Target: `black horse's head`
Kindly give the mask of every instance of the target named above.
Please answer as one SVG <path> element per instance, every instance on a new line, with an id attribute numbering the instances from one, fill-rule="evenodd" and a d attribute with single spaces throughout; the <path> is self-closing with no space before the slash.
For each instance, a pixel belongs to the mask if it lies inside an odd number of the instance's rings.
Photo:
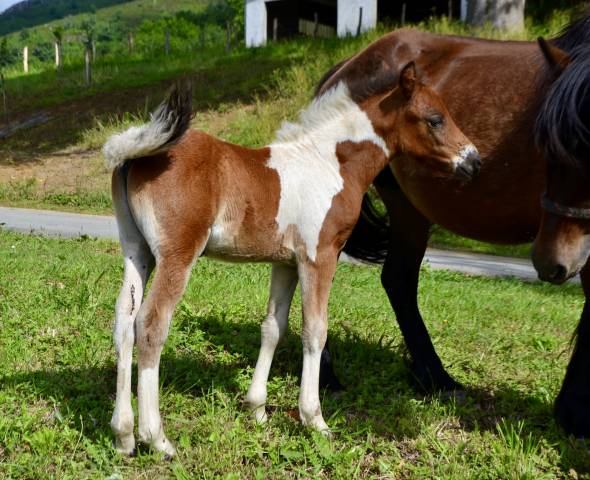
<path id="1" fill-rule="evenodd" d="M 541 107 L 535 127 L 536 142 L 547 163 L 547 186 L 542 201 L 543 211 L 541 223 L 533 248 L 533 261 L 540 278 L 555 283 L 561 283 L 580 271 L 587 261 L 590 254 L 590 42 L 579 45 L 568 54 L 539 38 L 539 43 L 547 62 L 549 76 L 555 78 Z"/>

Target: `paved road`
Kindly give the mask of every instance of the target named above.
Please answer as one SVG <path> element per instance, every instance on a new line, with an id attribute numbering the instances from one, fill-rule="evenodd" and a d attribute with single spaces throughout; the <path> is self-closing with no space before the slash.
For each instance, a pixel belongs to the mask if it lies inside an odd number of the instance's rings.
<path id="1" fill-rule="evenodd" d="M 63 237 L 76 237 L 83 235 L 100 238 L 114 239 L 118 238 L 116 223 L 114 217 L 68 213 L 51 211 L 0 207 L 0 225 L 7 229 L 27 233 L 33 233 Z M 474 275 L 493 276 L 511 276 L 530 281 L 537 280 L 537 275 L 529 260 L 480 254 L 476 254 L 433 249 L 429 249 L 426 254 L 424 262 L 434 269 L 446 269 Z"/>

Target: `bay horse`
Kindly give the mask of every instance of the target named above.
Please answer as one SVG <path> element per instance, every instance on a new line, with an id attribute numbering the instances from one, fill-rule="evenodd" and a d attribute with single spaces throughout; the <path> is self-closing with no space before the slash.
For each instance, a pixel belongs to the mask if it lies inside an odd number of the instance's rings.
<path id="1" fill-rule="evenodd" d="M 297 282 L 301 282 L 303 317 L 303 363 L 298 407 L 302 423 L 325 433 L 330 432 L 322 416 L 319 397 L 320 357 L 327 337 L 327 302 L 338 257 L 359 215 L 363 196 L 376 175 L 402 152 L 464 182 L 476 174 L 480 164 L 476 148 L 455 125 L 440 97 L 421 81 L 411 60 L 401 71 L 398 82 L 369 104 L 354 101 L 345 82 L 340 82 L 317 97 L 301 115 L 298 122 L 283 125 L 275 142 L 265 148 L 249 149 L 221 141 L 202 132 L 190 130 L 191 100 L 190 89 L 177 87 L 144 126 L 132 128 L 109 139 L 103 149 L 107 166 L 112 170 L 112 195 L 124 258 L 124 280 L 117 300 L 113 338 L 117 355 L 117 395 L 111 423 L 118 451 L 131 455 L 135 447 L 134 418 L 131 403 L 131 369 L 134 342 L 138 351 L 138 439 L 170 457 L 176 451 L 165 435 L 159 411 L 159 361 L 174 309 L 185 289 L 193 265 L 201 254 L 228 261 L 270 262 L 272 267 L 268 314 L 261 327 L 262 337 L 260 352 L 245 403 L 258 421 L 265 421 L 266 385 L 275 347 L 286 330 L 290 305 Z M 150 272 L 155 267 L 154 279 L 144 302 L 142 298 Z"/>
<path id="2" fill-rule="evenodd" d="M 545 161 L 535 145 L 533 131 L 543 100 L 556 77 L 552 64 L 559 63 L 559 49 L 571 54 L 576 48 L 590 48 L 590 11 L 569 25 L 541 51 L 534 42 L 516 41 L 499 41 L 433 34 L 412 29 L 400 29 L 383 36 L 355 55 L 333 67 L 321 80 L 316 92 L 319 96 L 338 83 L 346 82 L 353 100 L 369 105 L 396 82 L 402 67 L 410 59 L 414 60 L 428 82 L 443 98 L 457 124 L 476 145 L 482 156 L 481 172 L 473 182 L 463 183 L 452 178 L 442 181 L 417 161 L 396 161 L 376 178 L 374 185 L 388 212 L 382 214 L 374 207 L 370 198 L 365 196 L 360 217 L 343 251 L 358 259 L 383 264 L 381 279 L 390 301 L 412 360 L 412 371 L 420 390 L 455 392 L 464 388 L 448 374 L 435 350 L 419 310 L 417 296 L 420 266 L 426 249 L 431 224 L 438 224 L 459 235 L 489 243 L 512 244 L 532 242 L 541 222 L 540 196 L 545 191 L 546 177 Z M 576 347 L 555 407 L 556 418 L 567 432 L 590 438 L 590 413 L 583 405 L 590 405 L 590 376 L 586 373 L 590 358 L 590 349 L 581 347 L 590 344 L 590 307 L 587 301 L 579 325 Z M 322 373 L 326 385 L 339 385 L 327 360 Z M 590 275 L 582 275 L 585 293 L 590 290 Z M 588 130 L 570 130 L 574 141 Z"/>
<path id="3" fill-rule="evenodd" d="M 590 254 L 590 45 L 582 45 L 568 53 L 562 52 L 561 59 L 555 66 L 557 79 L 552 85 L 544 101 L 535 126 L 536 139 L 547 163 L 547 186 L 542 198 L 543 211 L 539 230 L 533 245 L 532 258 L 540 278 L 559 285 L 580 272 L 584 292 L 587 298 L 590 293 L 590 265 L 588 261 Z M 590 304 L 586 302 L 576 334 L 577 338 L 572 358 L 567 370 L 562 389 L 556 401 L 558 412 L 563 415 L 568 415 L 562 404 L 574 405 L 577 412 L 586 412 L 585 416 L 564 416 L 561 421 L 572 426 L 572 432 L 579 436 L 589 437 L 590 387 L 588 380 L 590 373 Z M 585 384 L 579 381 L 586 378 Z"/>

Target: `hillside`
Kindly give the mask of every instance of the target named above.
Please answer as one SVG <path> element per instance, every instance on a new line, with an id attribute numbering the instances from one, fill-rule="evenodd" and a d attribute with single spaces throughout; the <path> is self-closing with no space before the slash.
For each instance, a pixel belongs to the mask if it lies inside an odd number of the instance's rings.
<path id="1" fill-rule="evenodd" d="M 61 54 L 64 63 L 82 62 L 85 45 L 92 44 L 96 54 L 101 57 L 126 53 L 129 48 L 129 34 L 134 36 L 133 51 L 139 53 L 145 53 L 156 47 L 163 48 L 164 34 L 169 31 L 172 48 L 196 39 L 205 44 L 224 42 L 226 20 L 237 26 L 233 30 L 233 39 L 240 37 L 241 9 L 235 6 L 241 2 L 233 0 L 178 0 L 171 2 L 160 0 L 135 0 L 108 6 L 116 2 L 109 0 L 104 2 L 106 6 L 93 8 L 89 13 L 80 13 L 12 33 L 0 38 L 0 68 L 10 75 L 10 68 L 22 69 L 22 47 L 27 46 L 29 50 L 29 63 L 32 68 L 45 68 L 51 65 L 54 58 L 54 43 L 58 34 L 61 39 Z M 0 29 L 8 30 L 12 28 L 8 17 L 0 16 Z M 154 35 L 160 35 L 162 43 L 154 44 Z M 42 17 L 48 16 L 47 3 L 45 9 Z"/>
<path id="2" fill-rule="evenodd" d="M 27 28 L 45 24 L 55 20 L 64 18 L 68 16 L 84 13 L 93 13 L 102 8 L 118 4 L 129 2 L 131 0 L 94 0 L 90 2 L 81 0 L 25 0 L 14 5 L 5 11 L 0 16 L 0 36 Z"/>

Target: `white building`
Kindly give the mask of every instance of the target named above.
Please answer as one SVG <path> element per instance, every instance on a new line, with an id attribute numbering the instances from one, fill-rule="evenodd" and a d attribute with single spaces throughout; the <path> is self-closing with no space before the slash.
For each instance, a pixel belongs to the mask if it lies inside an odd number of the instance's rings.
<path id="1" fill-rule="evenodd" d="M 356 35 L 375 27 L 378 19 L 386 19 L 391 23 L 399 25 L 405 22 L 416 22 L 434 15 L 442 15 L 458 19 L 465 20 L 467 8 L 467 0 L 245 0 L 245 40 L 248 47 L 265 45 L 268 40 L 302 34 L 318 36 L 339 36 Z"/>
<path id="2" fill-rule="evenodd" d="M 327 36 L 334 32 L 340 37 L 362 33 L 375 27 L 377 22 L 377 8 L 378 0 L 309 0 L 305 1 L 267 0 L 245 0 L 245 40 L 248 47 L 265 45 L 268 38 L 278 34 L 309 33 L 313 32 L 321 36 Z"/>

